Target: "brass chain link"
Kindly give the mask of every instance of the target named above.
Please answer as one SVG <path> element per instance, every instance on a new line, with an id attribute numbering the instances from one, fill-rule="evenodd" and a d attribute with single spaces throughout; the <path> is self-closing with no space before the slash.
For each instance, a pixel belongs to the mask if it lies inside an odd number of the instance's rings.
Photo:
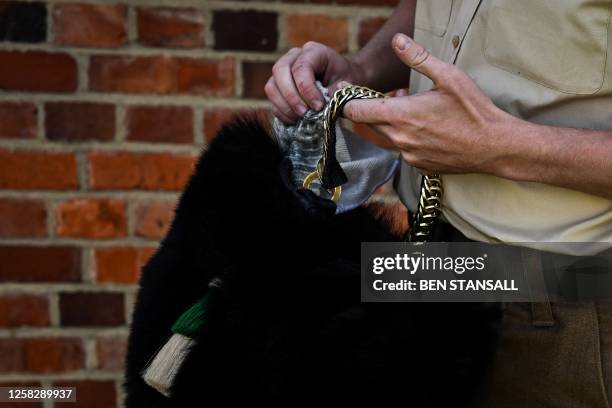
<path id="1" fill-rule="evenodd" d="M 335 128 L 336 121 L 341 115 L 344 105 L 352 99 L 364 99 L 385 98 L 384 94 L 366 87 L 349 85 L 335 92 L 325 108 L 323 125 L 325 133 L 325 138 L 323 146 L 323 155 L 317 164 L 317 169 L 305 179 L 304 185 L 307 189 L 315 175 L 322 182 L 329 168 L 328 158 L 330 153 L 335 154 L 335 145 L 336 141 Z M 442 199 L 443 194 L 442 181 L 439 174 L 431 174 L 423 177 L 417 212 L 410 228 L 409 241 L 418 242 L 424 242 L 430 240 L 435 225 L 441 213 Z M 340 193 L 339 186 L 336 186 L 333 192 L 337 202 Z M 333 147 L 334 151 L 330 152 Z"/>

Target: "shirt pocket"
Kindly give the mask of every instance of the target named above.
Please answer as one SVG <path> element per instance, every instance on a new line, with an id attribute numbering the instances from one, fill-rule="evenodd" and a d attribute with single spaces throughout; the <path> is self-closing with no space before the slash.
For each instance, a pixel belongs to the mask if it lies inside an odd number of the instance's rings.
<path id="1" fill-rule="evenodd" d="M 484 54 L 489 63 L 518 76 L 522 77 L 558 91 L 571 94 L 594 94 L 603 86 L 606 69 L 608 38 L 612 0 L 492 0 L 488 11 L 486 34 L 484 44 Z"/>
<path id="2" fill-rule="evenodd" d="M 450 20 L 452 8 L 453 0 L 418 0 L 417 3 L 415 19 L 415 28 L 424 31 L 439 37 L 443 37 L 446 33 Z"/>

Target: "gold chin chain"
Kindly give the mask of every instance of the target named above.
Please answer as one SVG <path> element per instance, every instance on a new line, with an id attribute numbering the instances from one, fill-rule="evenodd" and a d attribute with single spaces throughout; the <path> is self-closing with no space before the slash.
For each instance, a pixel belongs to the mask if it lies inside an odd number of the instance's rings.
<path id="1" fill-rule="evenodd" d="M 334 201 L 338 203 L 341 193 L 341 185 L 348 181 L 335 156 L 336 137 L 335 126 L 336 120 L 340 117 L 345 104 L 354 99 L 364 99 L 385 98 L 384 94 L 362 86 L 349 85 L 336 91 L 326 106 L 324 113 L 324 125 L 325 136 L 323 148 L 323 155 L 317 164 L 317 168 L 304 179 L 303 188 L 309 188 L 314 179 L 319 179 L 323 188 L 329 191 Z M 418 208 L 409 232 L 409 241 L 418 242 L 430 241 L 433 230 L 441 212 L 443 191 L 441 177 L 437 174 L 423 176 Z"/>

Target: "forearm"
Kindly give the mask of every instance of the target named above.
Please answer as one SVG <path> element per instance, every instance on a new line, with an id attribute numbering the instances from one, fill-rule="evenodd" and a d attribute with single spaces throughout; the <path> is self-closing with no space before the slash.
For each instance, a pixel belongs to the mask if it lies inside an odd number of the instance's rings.
<path id="1" fill-rule="evenodd" d="M 503 177 L 516 180 L 537 182 L 564 187 L 612 199 L 612 132 L 557 127 L 538 125 L 516 119 L 507 122 L 499 132 L 498 136 L 507 141 L 507 154 L 502 155 L 494 172 Z"/>
<path id="2" fill-rule="evenodd" d="M 408 87 L 409 81 L 410 69 L 397 58 L 391 47 L 391 39 L 395 33 L 403 33 L 412 37 L 414 32 L 414 20 L 417 0 L 402 0 L 392 15 L 385 24 L 374 36 L 352 59 L 361 69 L 364 76 L 364 84 L 377 90 L 385 92 L 396 89 Z"/>

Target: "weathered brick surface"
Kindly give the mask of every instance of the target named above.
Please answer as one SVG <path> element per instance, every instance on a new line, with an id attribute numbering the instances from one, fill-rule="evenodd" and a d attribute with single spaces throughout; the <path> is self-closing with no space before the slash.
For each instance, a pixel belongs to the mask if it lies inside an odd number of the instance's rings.
<path id="1" fill-rule="evenodd" d="M 176 205 L 175 201 L 163 200 L 165 201 L 151 201 L 141 202 L 137 204 L 135 216 L 136 219 L 135 230 L 136 235 L 144 238 L 161 239 L 167 232 L 174 217 L 174 212 Z"/>
<path id="2" fill-rule="evenodd" d="M 86 46 L 111 48 L 123 45 L 127 39 L 127 7 L 123 5 L 86 4 L 69 3 L 55 5 L 53 9 L 53 22 L 55 42 L 63 45 Z M 76 20 L 80 24 L 75 24 Z"/>
<path id="3" fill-rule="evenodd" d="M 74 371 L 84 368 L 85 362 L 85 352 L 82 340 L 78 338 L 44 337 L 34 337 L 32 338 L 0 338 L 0 373 L 58 373 Z"/>
<path id="4" fill-rule="evenodd" d="M 95 280 L 102 283 L 113 283 L 132 284 L 137 283 L 142 266 L 146 263 L 156 249 L 148 247 L 112 247 L 110 248 L 100 248 L 95 250 L 94 255 L 93 275 Z"/>
<path id="5" fill-rule="evenodd" d="M 249 98 L 265 99 L 266 97 L 264 90 L 264 86 L 271 76 L 273 63 L 271 62 L 255 62 L 247 61 L 242 63 L 243 89 L 243 96 Z"/>
<path id="6" fill-rule="evenodd" d="M 193 126 L 193 110 L 189 107 L 167 106 L 133 106 L 128 108 L 126 117 L 127 139 L 131 141 L 148 142 L 177 143 L 193 143 L 194 139 Z"/>
<path id="7" fill-rule="evenodd" d="M 232 10 L 216 10 L 213 15 L 213 30 L 215 34 L 215 49 L 220 50 L 270 51 L 276 51 L 278 43 L 277 13 L 265 11 L 247 10 L 236 11 Z"/>
<path id="8" fill-rule="evenodd" d="M 99 336 L 96 340 L 96 346 L 97 366 L 99 369 L 113 371 L 121 371 L 123 368 L 127 346 L 127 336 Z"/>
<path id="9" fill-rule="evenodd" d="M 93 140 L 107 141 L 113 139 L 115 132 L 115 106 L 111 104 L 101 103 L 75 103 L 59 102 L 57 103 L 48 103 L 45 107 L 45 116 L 46 114 L 45 127 L 46 137 L 50 140 L 80 141 Z"/>
<path id="10" fill-rule="evenodd" d="M 123 295 L 119 293 L 97 292 L 79 292 L 75 293 L 61 293 L 59 301 L 60 317 L 61 326 L 118 326 L 125 323 L 124 299 Z"/>
<path id="11" fill-rule="evenodd" d="M 287 16 L 286 23 L 288 43 L 289 47 L 300 47 L 309 41 L 316 41 L 327 45 L 340 52 L 346 52 L 348 49 L 348 21 L 346 17 L 336 17 L 324 15 L 295 14 Z"/>
<path id="12" fill-rule="evenodd" d="M 184 48 L 195 47 L 204 45 L 204 37 L 205 23 L 204 16 L 202 12 L 193 8 L 157 7 L 137 7 L 138 31 L 138 39 L 140 43 L 150 46 L 171 47 L 179 47 Z"/>
<path id="13" fill-rule="evenodd" d="M 45 203 L 40 200 L 10 199 L 4 199 L 0 198 L 0 237 L 43 237 L 47 235 L 47 212 Z"/>
<path id="14" fill-rule="evenodd" d="M 0 282 L 77 282 L 81 280 L 80 270 L 81 252 L 79 248 L 68 246 L 34 246 L 6 245 L 0 244 L 0 266 Z"/>
<path id="15" fill-rule="evenodd" d="M 70 153 L 61 153 L 38 151 L 18 150 L 12 151 L 0 148 L 0 189 L 33 190 L 62 190 L 73 189 L 78 186 L 77 165 L 75 156 Z"/>
<path id="16" fill-rule="evenodd" d="M 115 238 L 125 236 L 127 232 L 126 203 L 122 200 L 109 199 L 75 199 L 60 203 L 55 211 L 56 219 L 56 232 L 59 236 L 89 238 Z"/>
<path id="17" fill-rule="evenodd" d="M 29 43 L 37 43 L 45 41 L 46 37 L 47 23 L 47 11 L 46 4 L 42 2 L 34 2 L 28 3 L 16 1 L 5 1 L 0 6 L 0 40 Z"/>
<path id="18" fill-rule="evenodd" d="M 90 65 L 90 86 L 92 90 L 110 92 L 173 94 L 195 94 L 207 96 L 231 96 L 234 92 L 234 60 L 229 58 L 215 60 L 198 58 L 174 58 L 165 56 L 137 57 L 111 56 L 94 56 Z"/>
<path id="19" fill-rule="evenodd" d="M 47 92 L 72 92 L 76 90 L 78 81 L 77 76 L 77 67 L 75 59 L 66 53 L 56 53 L 40 51 L 26 51 L 0 50 L 0 89 L 16 91 Z"/>
<path id="20" fill-rule="evenodd" d="M 90 154 L 90 160 L 91 188 L 98 190 L 161 190 L 178 191 L 182 189 L 192 172 L 195 159 L 192 155 L 159 153 L 105 153 L 99 152 Z"/>
<path id="21" fill-rule="evenodd" d="M 37 109 L 35 105 L 31 103 L 19 102 L 5 102 L 0 104 L 0 138 L 32 139 L 36 137 L 37 131 Z"/>
<path id="22" fill-rule="evenodd" d="M 49 302 L 46 295 L 33 295 L 20 293 L 22 294 L 14 294 L 0 295 L 0 327 L 38 326 L 46 326 L 50 324 L 49 309 Z"/>
<path id="23" fill-rule="evenodd" d="M 78 386 L 78 401 L 65 407 L 121 407 L 121 380 L 128 328 L 127 322 L 142 267 L 172 224 L 176 199 L 188 179 L 201 148 L 215 137 L 220 127 L 236 115 L 268 114 L 269 109 L 263 89 L 275 60 L 290 47 L 316 40 L 343 52 L 356 52 L 381 26 L 398 0 L 331 0 L 187 1 L 20 0 L 0 2 L 0 284 L 7 286 L 0 293 L 0 384 L 11 382 L 17 374 L 22 382 Z M 357 130 L 371 137 L 370 129 L 357 126 Z"/>
<path id="24" fill-rule="evenodd" d="M 72 386 L 77 387 L 78 399 L 76 403 L 64 403 L 56 402 L 53 407 L 62 408 L 114 408 L 120 406 L 117 402 L 116 388 L 114 381 L 102 380 L 74 380 L 70 381 L 62 381 L 54 382 L 53 385 L 59 387 L 65 387 Z"/>

